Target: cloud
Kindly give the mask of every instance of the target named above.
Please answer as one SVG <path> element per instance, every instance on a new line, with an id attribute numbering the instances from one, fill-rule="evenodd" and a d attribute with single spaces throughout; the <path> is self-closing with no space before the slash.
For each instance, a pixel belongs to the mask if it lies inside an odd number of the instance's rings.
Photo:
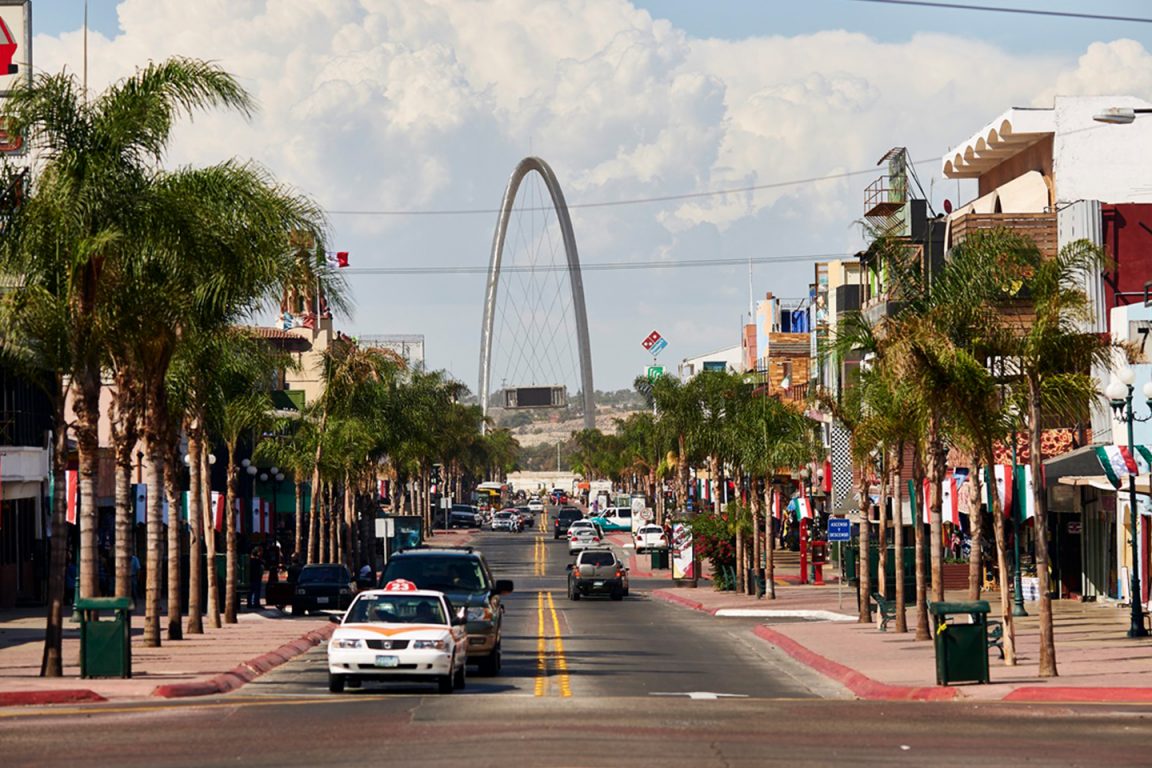
<path id="1" fill-rule="evenodd" d="M 1100 89 L 1152 95 L 1150 53 L 1131 39 L 1098 43 L 1068 56 L 1019 54 L 958 35 L 922 34 L 897 44 L 835 29 L 805 35 L 703 40 L 621 0 L 201 0 L 124 0 L 119 4 L 120 36 L 90 39 L 90 78 L 97 89 L 145 62 L 177 54 L 216 60 L 256 96 L 261 110 L 250 122 L 230 114 L 206 114 L 178 129 L 169 162 L 201 164 L 237 156 L 254 159 L 333 210 L 494 209 L 515 162 L 532 151 L 550 161 L 570 203 L 657 197 L 695 191 L 769 185 L 869 168 L 892 146 L 908 147 L 931 194 L 939 157 L 1008 106 L 1044 102 L 1054 93 L 1085 94 Z M 707 197 L 572 211 L 582 259 L 588 263 L 852 252 L 868 175 Z M 684 357 L 737 342 L 736 319 L 747 303 L 746 269 L 588 273 L 585 278 L 597 365 L 606 386 L 625 386 L 645 360 L 638 343 L 653 327 L 675 328 L 669 354 Z M 431 365 L 447 366 L 472 382 L 484 279 L 472 277 L 354 277 L 356 333 L 426 333 Z M 353 253 L 354 267 L 486 264 L 495 216 L 334 216 L 334 240 Z M 756 269 L 755 294 L 805 295 L 813 267 L 803 263 Z M 35 38 L 38 66 L 80 70 L 79 34 Z"/>

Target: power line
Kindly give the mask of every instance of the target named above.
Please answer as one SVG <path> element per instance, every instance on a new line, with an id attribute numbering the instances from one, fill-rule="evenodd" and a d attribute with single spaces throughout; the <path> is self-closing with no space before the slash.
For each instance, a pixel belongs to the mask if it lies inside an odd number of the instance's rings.
<path id="1" fill-rule="evenodd" d="M 925 7 L 943 9 L 966 10 L 1069 18 L 1140 23 L 1152 23 L 1152 18 L 1142 17 L 1131 17 L 1101 14 L 1055 11 L 1020 8 L 1004 8 L 960 3 L 938 2 L 929 2 L 925 0 L 854 0 L 858 2 L 865 2 L 881 4 Z"/>
<path id="2" fill-rule="evenodd" d="M 615 271 L 645 269 L 666 269 L 729 266 L 744 266 L 748 264 L 773 264 L 851 258 L 854 254 L 842 253 L 712 259 L 691 259 L 676 261 L 601 262 L 581 263 L 580 272 L 597 271 Z M 487 274 L 488 266 L 420 266 L 349 268 L 341 270 L 341 274 L 356 275 L 460 275 Z M 501 274 L 513 272 L 544 272 L 569 271 L 567 264 L 538 265 L 501 265 Z"/>
<path id="3" fill-rule="evenodd" d="M 657 203 L 744 193 L 838 180 L 858 176 L 878 173 L 875 168 L 864 169 L 820 176 L 726 189 L 610 201 L 600 201 L 584 203 L 570 203 L 566 206 L 570 209 L 586 209 Z M 412 216 L 498 214 L 500 209 L 438 209 L 422 210 L 418 209 L 398 210 L 327 210 L 328 215 L 398 216 Z M 541 207 L 529 207 L 518 209 L 526 211 L 543 210 L 552 211 L 552 205 Z M 912 166 L 928 163 L 938 163 L 938 159 L 911 161 Z"/>

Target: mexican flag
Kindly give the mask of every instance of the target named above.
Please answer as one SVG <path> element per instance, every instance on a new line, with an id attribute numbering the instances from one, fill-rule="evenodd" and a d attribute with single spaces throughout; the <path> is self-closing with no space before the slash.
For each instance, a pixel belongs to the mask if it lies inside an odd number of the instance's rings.
<path id="1" fill-rule="evenodd" d="M 1129 475 L 1138 474 L 1139 468 L 1131 453 L 1124 447 L 1116 445 L 1096 446 L 1095 450 L 1101 465 L 1110 483 L 1116 488 L 1120 488 L 1123 479 Z"/>
<path id="2" fill-rule="evenodd" d="M 66 502 L 67 506 L 66 517 L 66 522 L 73 525 L 77 524 L 78 494 L 79 489 L 78 470 L 66 470 Z"/>
<path id="3" fill-rule="evenodd" d="M 1024 465 L 1016 467 L 1016 487 L 1019 491 L 1017 502 L 1018 522 L 1025 522 L 1035 517 L 1035 501 L 1033 493 L 1033 476 L 1029 466 Z"/>

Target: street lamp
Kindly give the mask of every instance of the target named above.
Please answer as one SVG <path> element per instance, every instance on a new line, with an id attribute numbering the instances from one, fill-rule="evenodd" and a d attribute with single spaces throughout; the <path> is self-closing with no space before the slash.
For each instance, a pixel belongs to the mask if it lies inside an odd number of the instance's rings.
<path id="1" fill-rule="evenodd" d="M 1129 474 L 1129 498 L 1131 521 L 1131 535 L 1132 563 L 1130 587 L 1131 621 L 1127 637 L 1147 637 L 1148 633 L 1144 627 L 1139 574 L 1138 537 L 1138 515 L 1136 501 L 1135 474 Z M 1127 428 L 1127 443 L 1130 456 L 1134 450 L 1133 425 L 1135 421 L 1145 422 L 1152 419 L 1152 413 L 1143 418 L 1135 418 L 1133 411 L 1133 384 L 1135 376 L 1131 368 L 1122 368 L 1106 388 L 1105 393 L 1115 414 L 1125 420 Z M 1150 408 L 1152 408 L 1152 381 L 1143 384 L 1142 391 Z"/>
<path id="2" fill-rule="evenodd" d="M 1110 124 L 1130 124 L 1134 121 L 1137 114 L 1147 114 L 1152 113 L 1152 109 L 1142 108 L 1112 107 L 1104 109 L 1100 112 L 1092 116 L 1094 121 Z"/>

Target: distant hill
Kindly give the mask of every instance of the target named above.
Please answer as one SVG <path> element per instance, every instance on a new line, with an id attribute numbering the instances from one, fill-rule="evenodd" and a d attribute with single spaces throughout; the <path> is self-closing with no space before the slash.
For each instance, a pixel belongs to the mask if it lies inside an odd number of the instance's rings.
<path id="1" fill-rule="evenodd" d="M 572 434 L 584 428 L 583 411 L 575 405 L 581 401 L 578 397 L 571 397 L 569 408 L 518 410 L 489 409 L 489 413 L 496 421 L 496 426 L 508 428 L 522 447 L 520 462 L 522 469 L 532 471 L 555 470 L 557 463 L 556 445 L 560 443 L 560 468 L 566 470 L 565 455 L 570 453 L 569 445 Z M 595 427 L 605 433 L 615 433 L 614 419 L 623 418 L 647 408 L 644 398 L 633 390 L 620 390 L 612 392 L 595 391 L 596 412 Z"/>

